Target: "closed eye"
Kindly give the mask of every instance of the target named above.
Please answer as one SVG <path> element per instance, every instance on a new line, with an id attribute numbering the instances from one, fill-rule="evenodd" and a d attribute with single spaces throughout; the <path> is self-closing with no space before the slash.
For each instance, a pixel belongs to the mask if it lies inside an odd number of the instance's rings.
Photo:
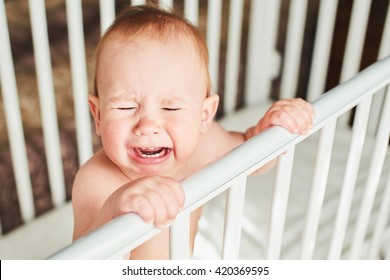
<path id="1" fill-rule="evenodd" d="M 168 111 L 177 111 L 181 109 L 182 108 L 175 108 L 166 107 L 162 108 L 163 110 Z"/>
<path id="2" fill-rule="evenodd" d="M 132 110 L 136 110 L 138 108 L 136 107 L 119 107 L 115 109 L 122 110 L 130 110 L 128 111 Z"/>

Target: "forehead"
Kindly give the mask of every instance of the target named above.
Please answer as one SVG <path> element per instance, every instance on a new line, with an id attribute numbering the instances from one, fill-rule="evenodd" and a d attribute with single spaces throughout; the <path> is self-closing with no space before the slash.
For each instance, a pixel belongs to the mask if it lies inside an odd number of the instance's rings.
<path id="1" fill-rule="evenodd" d="M 160 50 L 162 57 L 164 54 L 163 50 L 170 50 L 175 52 L 179 55 L 185 53 L 189 55 L 200 63 L 202 63 L 204 58 L 198 48 L 196 41 L 190 35 L 174 36 L 169 35 L 163 36 L 154 36 L 153 33 L 147 32 L 143 33 L 139 32 L 131 35 L 125 35 L 118 33 L 112 33 L 104 39 L 99 48 L 97 55 L 97 59 L 98 61 L 113 49 L 117 49 L 117 51 L 125 51 L 129 49 L 133 50 L 145 51 L 150 50 L 152 47 L 157 50 Z"/>
<path id="2" fill-rule="evenodd" d="M 137 47 L 137 46 L 142 47 L 146 45 L 154 46 L 154 47 L 162 49 L 167 48 L 173 49 L 176 51 L 184 51 L 189 52 L 196 55 L 196 59 L 201 60 L 200 54 L 197 50 L 194 39 L 190 36 L 186 35 L 180 36 L 154 36 L 153 33 L 147 32 L 144 33 L 140 32 L 127 36 L 120 34 L 113 33 L 109 38 L 107 38 L 103 44 L 107 47 L 114 45 L 122 47 L 128 46 Z"/>
<path id="3" fill-rule="evenodd" d="M 118 37 L 114 37 L 107 41 L 101 47 L 100 55 L 97 66 L 97 80 L 100 94 L 102 88 L 110 87 L 110 88 L 124 87 L 136 92 L 142 90 L 169 90 L 187 90 L 186 87 L 204 87 L 206 83 L 205 75 L 201 59 L 198 53 L 192 43 L 187 41 L 178 42 L 157 40 L 146 36 L 139 36 L 131 39 Z"/>
<path id="4" fill-rule="evenodd" d="M 175 69 L 180 70 L 186 70 L 190 72 L 202 70 L 202 62 L 193 45 L 189 42 L 181 41 L 183 42 L 163 41 L 157 40 L 144 36 L 140 36 L 131 40 L 120 38 L 114 38 L 106 43 L 103 47 L 99 55 L 98 62 L 98 72 L 106 72 L 122 68 L 126 68 L 127 71 L 132 70 L 136 72 L 145 71 L 149 70 L 150 74 L 160 71 L 162 76 L 166 71 Z"/>

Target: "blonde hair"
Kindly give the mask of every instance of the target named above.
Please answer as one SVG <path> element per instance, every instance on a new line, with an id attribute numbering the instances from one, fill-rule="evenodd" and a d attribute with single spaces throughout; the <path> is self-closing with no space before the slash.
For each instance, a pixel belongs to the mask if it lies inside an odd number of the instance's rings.
<path id="1" fill-rule="evenodd" d="M 120 13 L 112 24 L 103 35 L 96 49 L 96 65 L 94 81 L 94 91 L 96 96 L 98 96 L 97 79 L 97 74 L 99 66 L 99 60 L 104 44 L 113 38 L 118 38 L 129 40 L 139 35 L 147 35 L 152 40 L 157 40 L 163 42 L 181 43 L 189 41 L 191 45 L 199 56 L 205 77 L 206 85 L 206 96 L 211 96 L 211 84 L 208 69 L 208 49 L 204 38 L 197 27 L 191 24 L 190 22 L 174 12 L 169 12 L 150 5 L 142 6 L 130 6 L 122 11 Z"/>

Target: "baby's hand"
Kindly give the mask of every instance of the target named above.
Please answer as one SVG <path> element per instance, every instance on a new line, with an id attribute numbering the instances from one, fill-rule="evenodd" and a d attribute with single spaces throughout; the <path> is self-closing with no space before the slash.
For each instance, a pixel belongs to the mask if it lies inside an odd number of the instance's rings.
<path id="1" fill-rule="evenodd" d="M 147 223 L 154 223 L 156 227 L 164 227 L 171 223 L 183 206 L 185 198 L 183 190 L 179 182 L 173 179 L 167 177 L 153 176 L 144 177 L 128 183 L 124 185 L 114 192 L 108 199 L 105 204 L 109 209 L 113 218 L 123 214 L 131 212 L 136 213 Z"/>
<path id="2" fill-rule="evenodd" d="M 315 113 L 313 108 L 311 104 L 307 102 L 300 98 L 295 99 L 283 99 L 276 102 L 270 107 L 262 119 L 258 123 L 255 127 L 249 128 L 245 135 L 245 138 L 248 139 L 256 135 L 262 131 L 272 126 L 281 126 L 288 130 L 288 131 L 292 133 L 307 134 L 309 130 L 313 127 L 313 121 Z"/>

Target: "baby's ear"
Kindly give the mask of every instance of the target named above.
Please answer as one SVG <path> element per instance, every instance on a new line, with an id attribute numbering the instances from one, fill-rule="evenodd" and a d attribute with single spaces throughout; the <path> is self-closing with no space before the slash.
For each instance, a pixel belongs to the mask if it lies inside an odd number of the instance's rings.
<path id="1" fill-rule="evenodd" d="M 90 94 L 88 97 L 88 101 L 90 110 L 95 122 L 96 132 L 97 135 L 100 136 L 100 108 L 99 99 L 97 96 L 93 95 Z"/>
<path id="2" fill-rule="evenodd" d="M 207 133 L 212 124 L 213 120 L 218 108 L 219 100 L 219 96 L 217 95 L 213 95 L 208 97 L 204 100 L 202 115 L 202 132 L 203 134 Z"/>

